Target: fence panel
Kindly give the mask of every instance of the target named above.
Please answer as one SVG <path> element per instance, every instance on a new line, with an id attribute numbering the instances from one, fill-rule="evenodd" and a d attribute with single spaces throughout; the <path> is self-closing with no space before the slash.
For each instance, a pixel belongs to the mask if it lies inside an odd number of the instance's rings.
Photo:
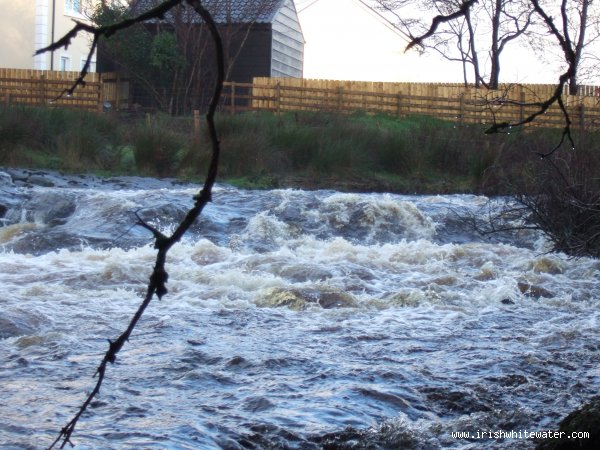
<path id="1" fill-rule="evenodd" d="M 503 85 L 497 90 L 478 89 L 458 83 L 394 83 L 261 77 L 253 79 L 253 83 L 226 83 L 220 109 L 235 113 L 251 109 L 277 112 L 294 111 L 325 111 L 345 114 L 354 112 L 381 113 L 399 117 L 410 115 L 426 115 L 462 123 L 518 122 L 536 111 L 536 104 L 545 100 L 556 91 L 556 85 Z M 93 110 L 111 109 L 122 110 L 131 108 L 129 78 L 121 73 L 87 74 L 85 86 L 79 86 L 71 96 L 64 95 L 78 77 L 80 73 L 0 68 L 0 102 L 20 104 L 71 107 Z M 574 126 L 600 129 L 600 86 L 580 86 L 580 95 L 563 94 L 563 100 Z M 564 120 L 560 107 L 554 104 L 531 124 L 535 126 L 563 126 Z"/>
<path id="2" fill-rule="evenodd" d="M 128 76 L 118 72 L 108 72 L 100 74 L 101 88 L 101 100 L 103 108 L 110 108 L 118 111 L 121 110 L 127 110 L 132 106 L 130 103 L 130 81 Z"/>
<path id="3" fill-rule="evenodd" d="M 7 103 L 34 105 L 72 107 L 93 110 L 97 110 L 101 102 L 100 75 L 92 72 L 86 76 L 85 85 L 77 88 L 72 95 L 66 95 L 67 91 L 79 76 L 79 72 L 64 72 L 23 69 L 6 69 L 0 68 L 0 97 Z"/>
<path id="4" fill-rule="evenodd" d="M 108 103 L 118 109 L 127 109 L 129 105 L 129 78 L 118 73 L 88 73 L 85 78 L 85 84 L 77 87 L 71 96 L 67 92 L 79 76 L 80 72 L 41 71 L 43 70 L 0 68 L 0 100 L 7 104 L 21 104 L 34 106 L 55 106 L 77 108 L 95 111 L 100 110 Z"/>
<path id="5" fill-rule="evenodd" d="M 539 103 L 550 97 L 556 89 L 556 85 L 525 85 L 509 84 L 503 85 L 497 90 L 478 89 L 458 83 L 443 84 L 429 83 L 383 83 L 260 77 L 253 80 L 252 91 L 248 98 L 248 104 L 252 109 L 275 111 L 327 111 L 345 114 L 360 111 L 393 115 L 400 117 L 408 115 L 426 115 L 462 123 L 490 124 L 494 122 L 518 122 L 537 111 Z M 596 86 L 581 86 L 580 95 L 563 94 L 563 100 L 574 126 L 598 129 L 600 125 L 600 89 Z M 559 105 L 555 104 L 529 125 L 555 127 L 564 125 L 564 118 Z"/>

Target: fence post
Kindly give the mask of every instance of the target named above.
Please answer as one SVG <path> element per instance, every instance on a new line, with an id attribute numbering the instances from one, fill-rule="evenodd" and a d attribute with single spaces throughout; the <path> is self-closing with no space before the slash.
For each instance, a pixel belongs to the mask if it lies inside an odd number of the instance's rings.
<path id="1" fill-rule="evenodd" d="M 40 95 L 39 97 L 41 106 L 44 106 L 46 98 L 45 76 L 43 73 L 40 77 L 39 82 L 39 89 Z"/>
<path id="2" fill-rule="evenodd" d="M 343 98 L 344 90 L 342 86 L 339 86 L 337 90 L 337 110 L 338 114 L 341 114 L 342 112 Z"/>
<path id="3" fill-rule="evenodd" d="M 525 97 L 525 93 L 523 89 L 523 87 L 521 84 L 520 95 L 520 104 L 519 115 L 519 119 L 521 122 L 524 118 Z"/>
<path id="4" fill-rule="evenodd" d="M 402 107 L 403 95 L 401 90 L 397 95 L 397 117 L 400 118 L 402 117 Z"/>
<path id="5" fill-rule="evenodd" d="M 280 82 L 277 82 L 276 87 L 276 98 L 277 96 L 276 111 L 277 115 L 280 115 L 281 111 L 281 89 Z"/>
<path id="6" fill-rule="evenodd" d="M 120 100 L 121 83 L 120 72 L 116 72 L 115 89 L 115 110 L 119 111 L 120 110 L 120 106 L 121 98 Z"/>
<path id="7" fill-rule="evenodd" d="M 103 102 L 104 96 L 104 79 L 103 74 L 99 73 L 98 74 L 98 84 L 99 82 L 98 91 L 97 108 L 96 108 L 98 112 L 103 112 L 104 110 L 104 106 Z"/>
<path id="8" fill-rule="evenodd" d="M 103 87 L 102 80 L 100 77 L 99 83 L 97 89 L 97 111 L 101 113 L 104 109 L 103 106 Z"/>
<path id="9" fill-rule="evenodd" d="M 585 127 L 585 106 L 583 102 L 582 102 L 579 107 L 579 122 L 580 128 L 582 131 Z"/>
<path id="10" fill-rule="evenodd" d="M 459 122 L 462 126 L 464 124 L 465 116 L 465 94 L 463 91 L 459 96 Z"/>

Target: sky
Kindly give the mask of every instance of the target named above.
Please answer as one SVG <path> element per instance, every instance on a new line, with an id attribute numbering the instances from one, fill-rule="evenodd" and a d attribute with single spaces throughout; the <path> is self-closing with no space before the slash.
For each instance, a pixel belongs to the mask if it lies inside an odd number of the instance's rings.
<path id="1" fill-rule="evenodd" d="M 370 10 L 359 0 L 295 0 L 297 10 L 305 38 L 304 78 L 377 81 L 444 82 L 462 82 L 462 65 L 457 62 L 449 62 L 433 54 L 419 55 L 415 50 L 405 51 L 407 41 L 401 34 Z M 515 83 L 556 83 L 559 74 L 558 68 L 554 69 L 543 63 L 528 48 L 519 48 L 513 45 L 505 51 L 502 61 L 501 81 Z"/>

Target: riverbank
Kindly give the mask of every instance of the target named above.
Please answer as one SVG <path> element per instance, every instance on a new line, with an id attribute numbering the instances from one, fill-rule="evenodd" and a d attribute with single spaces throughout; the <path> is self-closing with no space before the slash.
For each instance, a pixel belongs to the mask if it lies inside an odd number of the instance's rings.
<path id="1" fill-rule="evenodd" d="M 475 193 L 493 195 L 514 193 L 525 179 L 531 179 L 539 162 L 535 153 L 547 151 L 558 138 L 553 130 L 519 131 L 504 135 L 488 136 L 483 133 L 485 126 L 469 125 L 423 117 L 398 118 L 360 114 L 341 116 L 325 113 L 291 113 L 278 116 L 270 113 L 248 113 L 234 116 L 222 115 L 217 118 L 222 148 L 220 181 L 244 188 L 261 188 L 288 187 L 310 189 L 329 188 L 343 191 L 435 194 L 440 193 Z M 144 176 L 195 181 L 203 180 L 210 149 L 204 128 L 194 131 L 193 119 L 189 117 L 112 115 L 46 108 L 2 107 L 0 113 L 0 166 L 61 171 L 65 173 L 85 173 L 103 176 Z M 586 135 L 586 139 L 592 143 L 600 139 L 595 135 Z"/>

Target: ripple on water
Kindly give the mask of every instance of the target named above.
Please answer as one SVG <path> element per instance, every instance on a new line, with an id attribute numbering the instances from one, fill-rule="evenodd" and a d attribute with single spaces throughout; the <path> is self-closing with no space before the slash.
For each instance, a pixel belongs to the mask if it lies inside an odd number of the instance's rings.
<path id="1" fill-rule="evenodd" d="M 76 443 L 83 448 L 350 448 L 471 448 L 478 443 L 451 440 L 451 430 L 554 428 L 559 418 L 598 390 L 600 272 L 596 261 L 540 254 L 514 244 L 483 243 L 446 228 L 443 243 L 437 235 L 447 207 L 473 207 L 482 199 L 459 196 L 419 198 L 325 192 L 279 191 L 252 193 L 224 187 L 215 194 L 218 200 L 191 236 L 174 247 L 168 260 L 170 293 L 160 302 L 153 302 L 111 371 L 106 386 L 76 435 Z M 63 225 L 18 224 L 21 229 L 0 228 L 10 242 L 40 233 L 50 244 L 53 230 L 69 233 L 71 224 L 86 228 L 85 235 L 102 235 L 109 246 L 69 246 L 34 255 L 7 251 L 0 254 L 0 283 L 4 288 L 0 335 L 0 415 L 12 419 L 0 426 L 0 440 L 25 449 L 51 437 L 94 381 L 91 377 L 110 339 L 118 334 L 136 308 L 156 252 L 140 231 L 130 231 L 128 211 L 158 201 L 159 210 L 178 213 L 185 205 L 186 189 L 152 190 L 73 192 L 84 199 Z M 504 448 L 524 448 L 528 443 L 510 441 Z"/>

